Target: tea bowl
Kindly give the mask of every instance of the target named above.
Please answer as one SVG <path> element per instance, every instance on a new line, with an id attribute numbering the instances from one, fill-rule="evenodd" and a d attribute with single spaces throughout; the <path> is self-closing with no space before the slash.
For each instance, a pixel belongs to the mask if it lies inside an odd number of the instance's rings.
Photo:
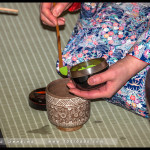
<path id="1" fill-rule="evenodd" d="M 63 78 L 52 81 L 51 84 L 50 82 L 46 88 L 46 105 L 48 117 L 49 121 L 59 129 L 63 131 L 74 131 L 80 129 L 88 120 L 90 116 L 90 101 L 76 96 L 70 93 L 69 92 L 69 88 L 68 90 L 67 84 L 70 79 L 68 78 Z"/>
<path id="2" fill-rule="evenodd" d="M 90 59 L 90 60 L 80 63 L 72 67 L 71 66 L 70 72 L 70 76 L 72 80 L 78 89 L 85 90 L 89 90 L 94 89 L 100 86 L 101 85 L 97 85 L 93 86 L 89 85 L 87 81 L 88 81 L 89 77 L 94 76 L 92 75 L 98 74 L 105 71 L 109 68 L 109 66 L 106 60 L 106 59 L 101 57 L 101 58 Z"/>

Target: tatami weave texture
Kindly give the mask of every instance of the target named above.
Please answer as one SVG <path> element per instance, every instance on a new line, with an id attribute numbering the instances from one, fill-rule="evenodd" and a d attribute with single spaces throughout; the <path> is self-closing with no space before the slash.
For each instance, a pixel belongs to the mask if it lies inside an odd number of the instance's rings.
<path id="1" fill-rule="evenodd" d="M 148 120 L 122 108 L 101 100 L 91 102 L 91 113 L 90 118 L 86 124 L 79 130 L 72 132 L 64 132 L 59 130 L 49 122 L 46 111 L 38 111 L 29 107 L 28 102 L 28 97 L 30 92 L 35 89 L 47 86 L 52 81 L 61 78 L 56 72 L 57 48 L 57 42 L 55 29 L 51 29 L 50 27 L 43 27 L 40 20 L 39 7 L 39 3 L 0 3 L 0 7 L 10 8 L 19 10 L 18 15 L 8 13 L 0 12 L 0 127 L 7 147 L 150 147 L 150 128 Z M 62 50 L 66 45 L 78 17 L 79 13 L 65 13 L 66 22 L 66 26 L 60 30 Z M 2 144 L 2 139 L 0 139 L 0 144 Z"/>

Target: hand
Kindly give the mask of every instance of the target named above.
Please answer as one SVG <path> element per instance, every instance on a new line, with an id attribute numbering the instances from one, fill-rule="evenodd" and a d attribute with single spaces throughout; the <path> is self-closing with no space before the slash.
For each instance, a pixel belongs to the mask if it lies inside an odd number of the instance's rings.
<path id="1" fill-rule="evenodd" d="M 72 81 L 71 81 L 66 85 L 71 89 L 68 91 L 80 97 L 86 98 L 87 99 L 106 98 L 111 98 L 126 82 L 137 73 L 147 66 L 148 64 L 144 62 L 129 55 L 128 54 L 125 58 L 120 60 L 114 64 L 109 67 L 109 69 L 104 72 L 101 73 L 93 76 L 88 79 L 88 84 L 92 85 L 96 85 L 101 83 L 105 83 L 106 81 L 106 84 L 104 84 L 97 89 L 88 91 L 83 91 L 76 88 Z"/>
<path id="2" fill-rule="evenodd" d="M 63 12 L 69 8 L 72 4 L 73 3 L 69 3 L 70 2 L 66 3 L 55 3 L 55 7 L 53 4 L 54 3 L 41 3 L 40 6 L 40 17 L 43 23 L 44 24 L 48 25 L 52 27 L 55 27 L 57 23 L 57 18 L 58 20 L 58 25 L 64 25 L 65 23 L 65 18 L 63 17 L 59 17 L 62 13 Z"/>

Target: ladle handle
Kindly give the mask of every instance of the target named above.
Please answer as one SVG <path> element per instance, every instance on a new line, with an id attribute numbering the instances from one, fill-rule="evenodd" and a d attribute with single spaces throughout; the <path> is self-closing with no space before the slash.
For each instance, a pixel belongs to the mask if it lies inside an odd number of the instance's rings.
<path id="1" fill-rule="evenodd" d="M 58 49 L 59 63 L 59 68 L 63 67 L 62 55 L 61 50 L 61 46 L 60 35 L 58 23 L 58 19 L 57 22 L 56 27 L 57 39 Z M 55 3 L 52 4 L 55 6 Z"/>

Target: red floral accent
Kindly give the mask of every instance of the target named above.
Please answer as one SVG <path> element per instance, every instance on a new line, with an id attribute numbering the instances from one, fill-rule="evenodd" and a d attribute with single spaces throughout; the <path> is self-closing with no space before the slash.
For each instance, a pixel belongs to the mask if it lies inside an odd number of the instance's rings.
<path id="1" fill-rule="evenodd" d="M 81 3 L 76 3 L 76 2 L 71 5 L 71 6 L 68 10 L 68 11 L 73 12 L 79 10 L 81 7 Z"/>
<path id="2" fill-rule="evenodd" d="M 135 100 L 135 96 L 131 95 L 130 98 L 131 100 Z"/>

